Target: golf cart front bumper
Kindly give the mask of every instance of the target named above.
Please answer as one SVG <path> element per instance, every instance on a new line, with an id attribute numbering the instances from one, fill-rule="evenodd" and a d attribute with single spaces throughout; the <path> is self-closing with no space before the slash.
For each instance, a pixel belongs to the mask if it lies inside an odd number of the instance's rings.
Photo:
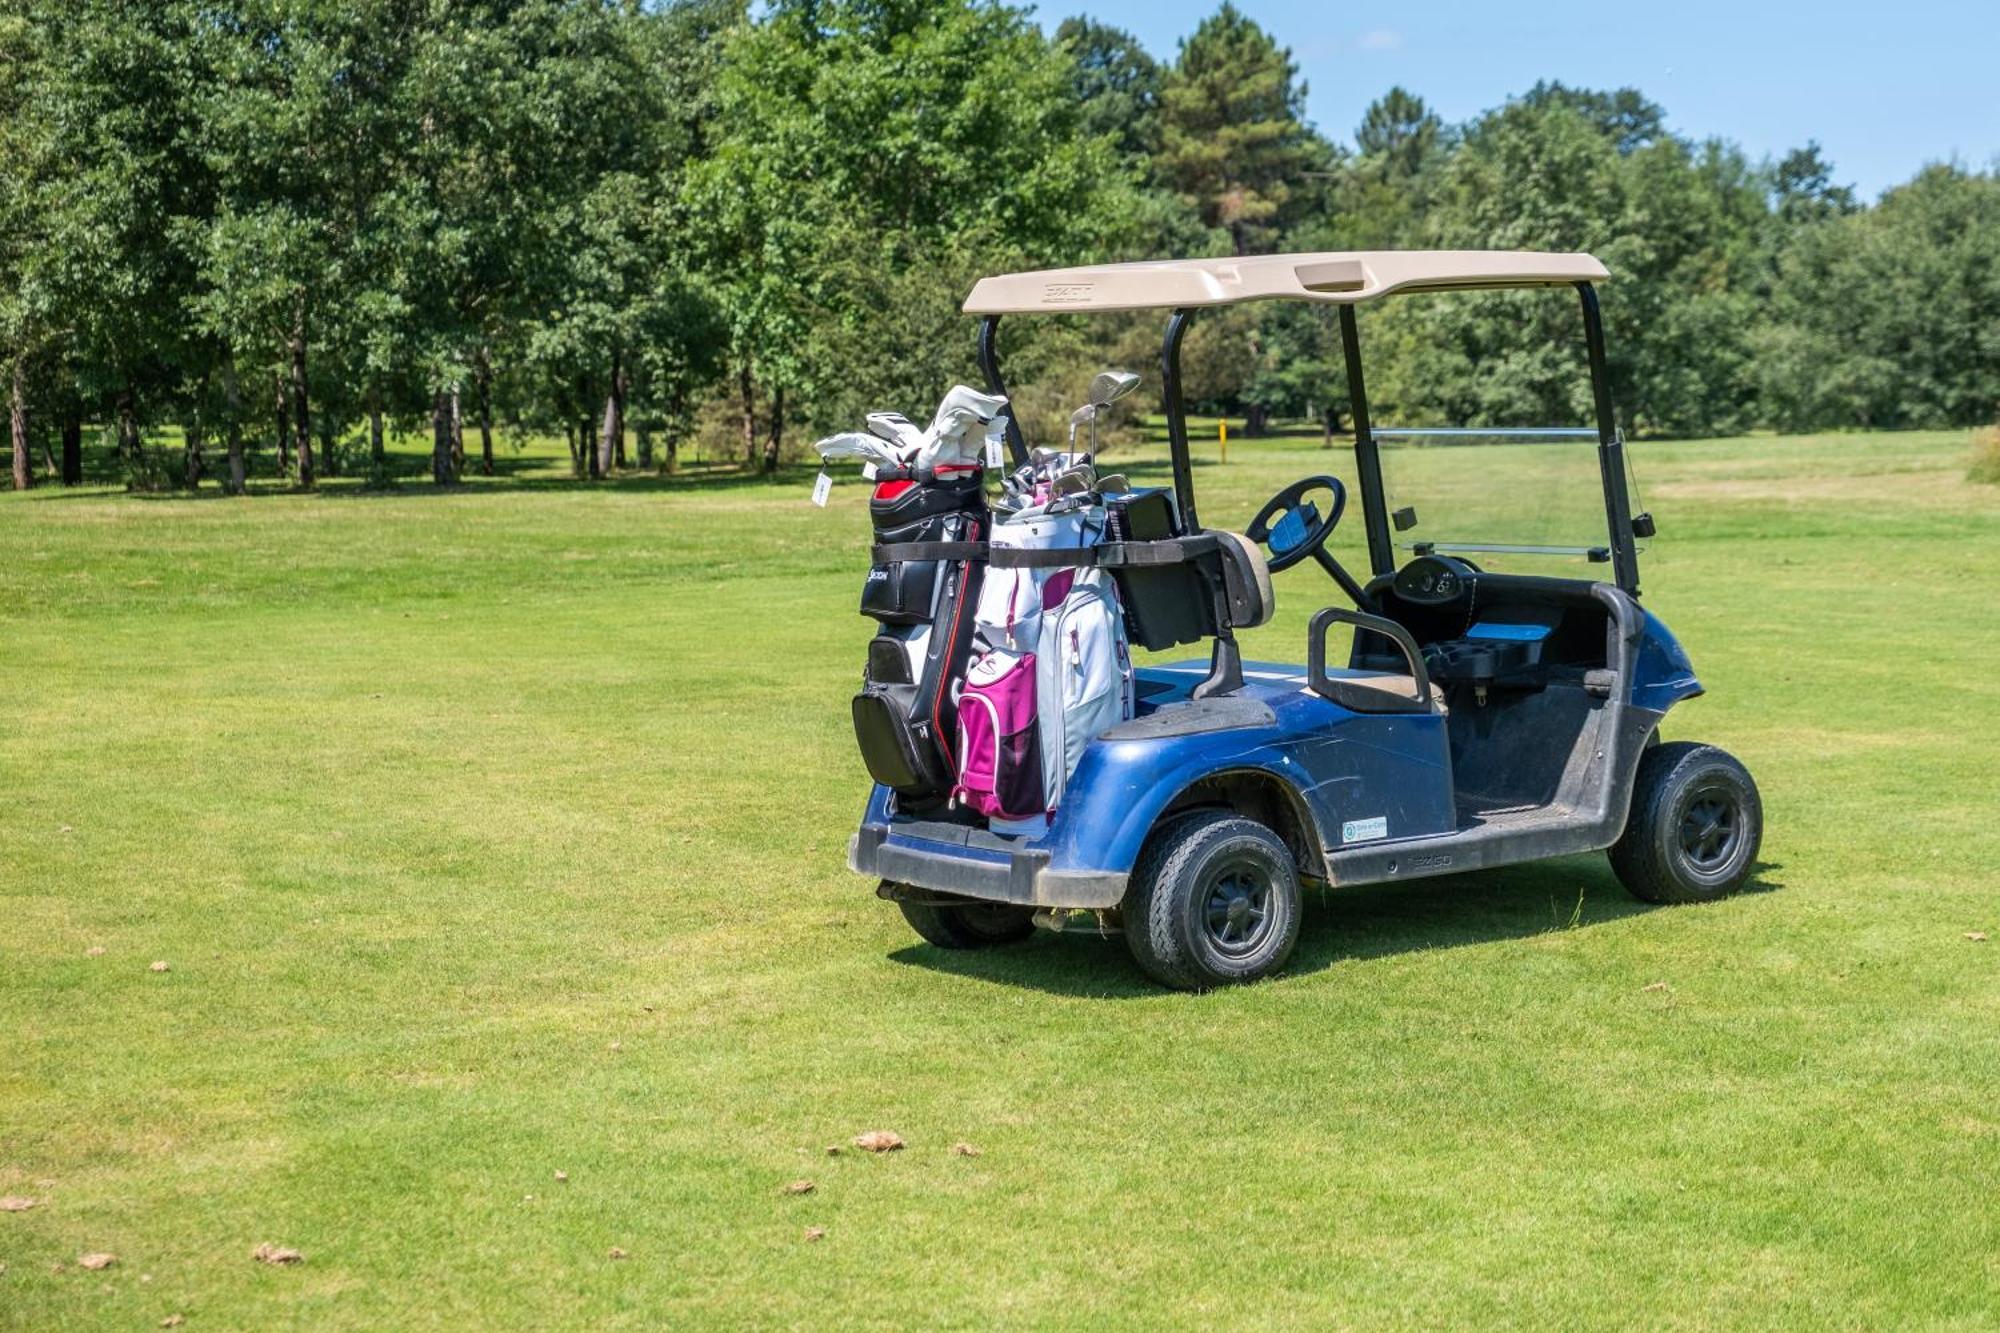
<path id="1" fill-rule="evenodd" d="M 896 820 L 892 822 L 864 822 L 849 843 L 848 867 L 862 875 L 976 899 L 1025 906 L 1094 909 L 1115 907 L 1122 900 L 1129 877 L 1126 873 L 1100 870 L 1061 870 L 1052 868 L 1050 850 L 972 827 L 943 821 Z"/>

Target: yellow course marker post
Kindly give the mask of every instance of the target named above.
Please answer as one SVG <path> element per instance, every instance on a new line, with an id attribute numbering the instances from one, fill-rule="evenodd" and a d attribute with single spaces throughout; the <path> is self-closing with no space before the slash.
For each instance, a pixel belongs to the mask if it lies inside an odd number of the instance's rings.
<path id="1" fill-rule="evenodd" d="M 1227 459 L 1228 430 L 1226 417 L 1218 419 L 1218 433 L 1220 452 L 1220 462 L 1226 465 Z"/>

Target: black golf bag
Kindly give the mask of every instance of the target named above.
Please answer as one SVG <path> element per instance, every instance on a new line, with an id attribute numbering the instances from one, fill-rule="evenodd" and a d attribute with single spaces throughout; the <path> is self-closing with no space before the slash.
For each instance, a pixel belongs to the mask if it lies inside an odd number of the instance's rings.
<path id="1" fill-rule="evenodd" d="M 912 807 L 945 802 L 956 776 L 956 702 L 952 683 L 963 676 L 970 649 L 983 564 L 965 560 L 900 560 L 874 564 L 862 589 L 860 612 L 882 623 L 870 645 L 863 687 L 851 704 L 857 740 L 869 773 Z M 978 463 L 957 463 L 922 469 L 892 468 L 879 470 L 870 508 L 875 544 L 984 541 L 989 529 Z"/>

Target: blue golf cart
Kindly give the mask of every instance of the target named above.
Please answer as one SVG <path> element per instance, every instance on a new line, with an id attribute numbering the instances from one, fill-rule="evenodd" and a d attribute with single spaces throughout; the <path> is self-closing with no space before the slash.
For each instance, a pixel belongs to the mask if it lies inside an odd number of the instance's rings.
<path id="1" fill-rule="evenodd" d="M 1158 309 L 1168 312 L 1160 365 L 1173 468 L 1163 522 L 1105 547 L 1136 643 L 1151 650 L 1206 640 L 1207 658 L 1136 669 L 1136 714 L 1090 741 L 1043 833 L 1010 837 L 935 808 L 908 808 L 891 786 L 875 785 L 848 857 L 931 943 L 957 948 L 998 945 L 1074 921 L 1122 933 L 1141 969 L 1163 985 L 1196 990 L 1263 977 L 1283 967 L 1300 931 L 1302 884 L 1355 885 L 1435 876 L 1603 850 L 1627 890 L 1650 903 L 1701 902 L 1731 893 L 1753 872 L 1763 826 L 1759 792 L 1743 764 L 1713 746 L 1658 737 L 1667 710 L 1702 692 L 1687 655 L 1662 621 L 1640 603 L 1638 555 L 1654 524 L 1634 507 L 1623 443 L 1613 412 L 1596 284 L 1610 275 L 1588 254 L 1406 251 L 1305 254 L 1109 265 L 984 278 L 963 306 L 981 322 L 978 353 L 989 390 L 1004 393 L 996 336 L 1001 317 Z M 1179 359 L 1185 334 L 1203 310 L 1256 299 L 1332 305 L 1343 346 L 1366 574 L 1351 574 L 1327 547 L 1348 508 L 1347 486 L 1335 476 L 1306 476 L 1268 501 L 1237 537 L 1205 528 L 1198 514 Z M 1520 288 L 1570 289 L 1581 311 L 1577 369 L 1588 376 L 1594 423 L 1533 431 L 1395 431 L 1370 427 L 1356 309 L 1388 295 Z M 1405 457 L 1475 493 L 1498 444 L 1523 443 L 1556 457 L 1581 458 L 1592 530 L 1575 541 L 1493 541 L 1385 482 L 1385 459 Z M 1310 561 L 1330 577 L 1341 600 L 1310 617 L 1302 665 L 1243 660 L 1235 633 L 1271 619 L 1273 574 Z M 1569 556 L 1583 577 L 1489 569 Z M 1343 661 L 1330 660 L 1328 637 L 1338 629 L 1352 633 Z M 1018 462 L 1029 452 L 1011 419 L 1006 443 Z"/>

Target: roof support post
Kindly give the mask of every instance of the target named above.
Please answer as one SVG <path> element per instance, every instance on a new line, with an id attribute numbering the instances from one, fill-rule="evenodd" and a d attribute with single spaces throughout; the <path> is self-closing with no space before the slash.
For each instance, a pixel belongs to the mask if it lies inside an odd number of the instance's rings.
<path id="1" fill-rule="evenodd" d="M 997 331 L 1000 315 L 992 314 L 982 318 L 977 345 L 978 359 L 989 393 L 1005 397 L 1007 393 L 1000 371 L 997 352 Z M 1005 433 L 1010 455 L 1016 467 L 1024 465 L 1028 462 L 1028 452 L 1010 399 L 1005 418 Z"/>
<path id="2" fill-rule="evenodd" d="M 1201 529 L 1197 518 L 1179 362 L 1182 340 L 1195 312 L 1188 307 L 1174 310 L 1167 324 L 1161 355 L 1163 396 L 1167 417 L 1176 501 L 1183 532 L 1187 535 L 1197 535 Z"/>
<path id="3" fill-rule="evenodd" d="M 1640 589 L 1623 444 L 1616 421 L 1609 383 L 1600 305 L 1592 283 L 1586 281 L 1575 284 L 1581 298 L 1599 444 L 1600 475 L 1605 499 L 1609 540 L 1615 581 L 1621 589 L 1636 598 Z"/>
<path id="4" fill-rule="evenodd" d="M 1339 306 L 1339 319 L 1354 435 L 1357 472 L 1362 495 L 1364 524 L 1371 569 L 1376 577 L 1394 573 L 1395 561 L 1378 448 L 1372 430 L 1364 381 L 1355 310 L 1351 303 Z"/>

